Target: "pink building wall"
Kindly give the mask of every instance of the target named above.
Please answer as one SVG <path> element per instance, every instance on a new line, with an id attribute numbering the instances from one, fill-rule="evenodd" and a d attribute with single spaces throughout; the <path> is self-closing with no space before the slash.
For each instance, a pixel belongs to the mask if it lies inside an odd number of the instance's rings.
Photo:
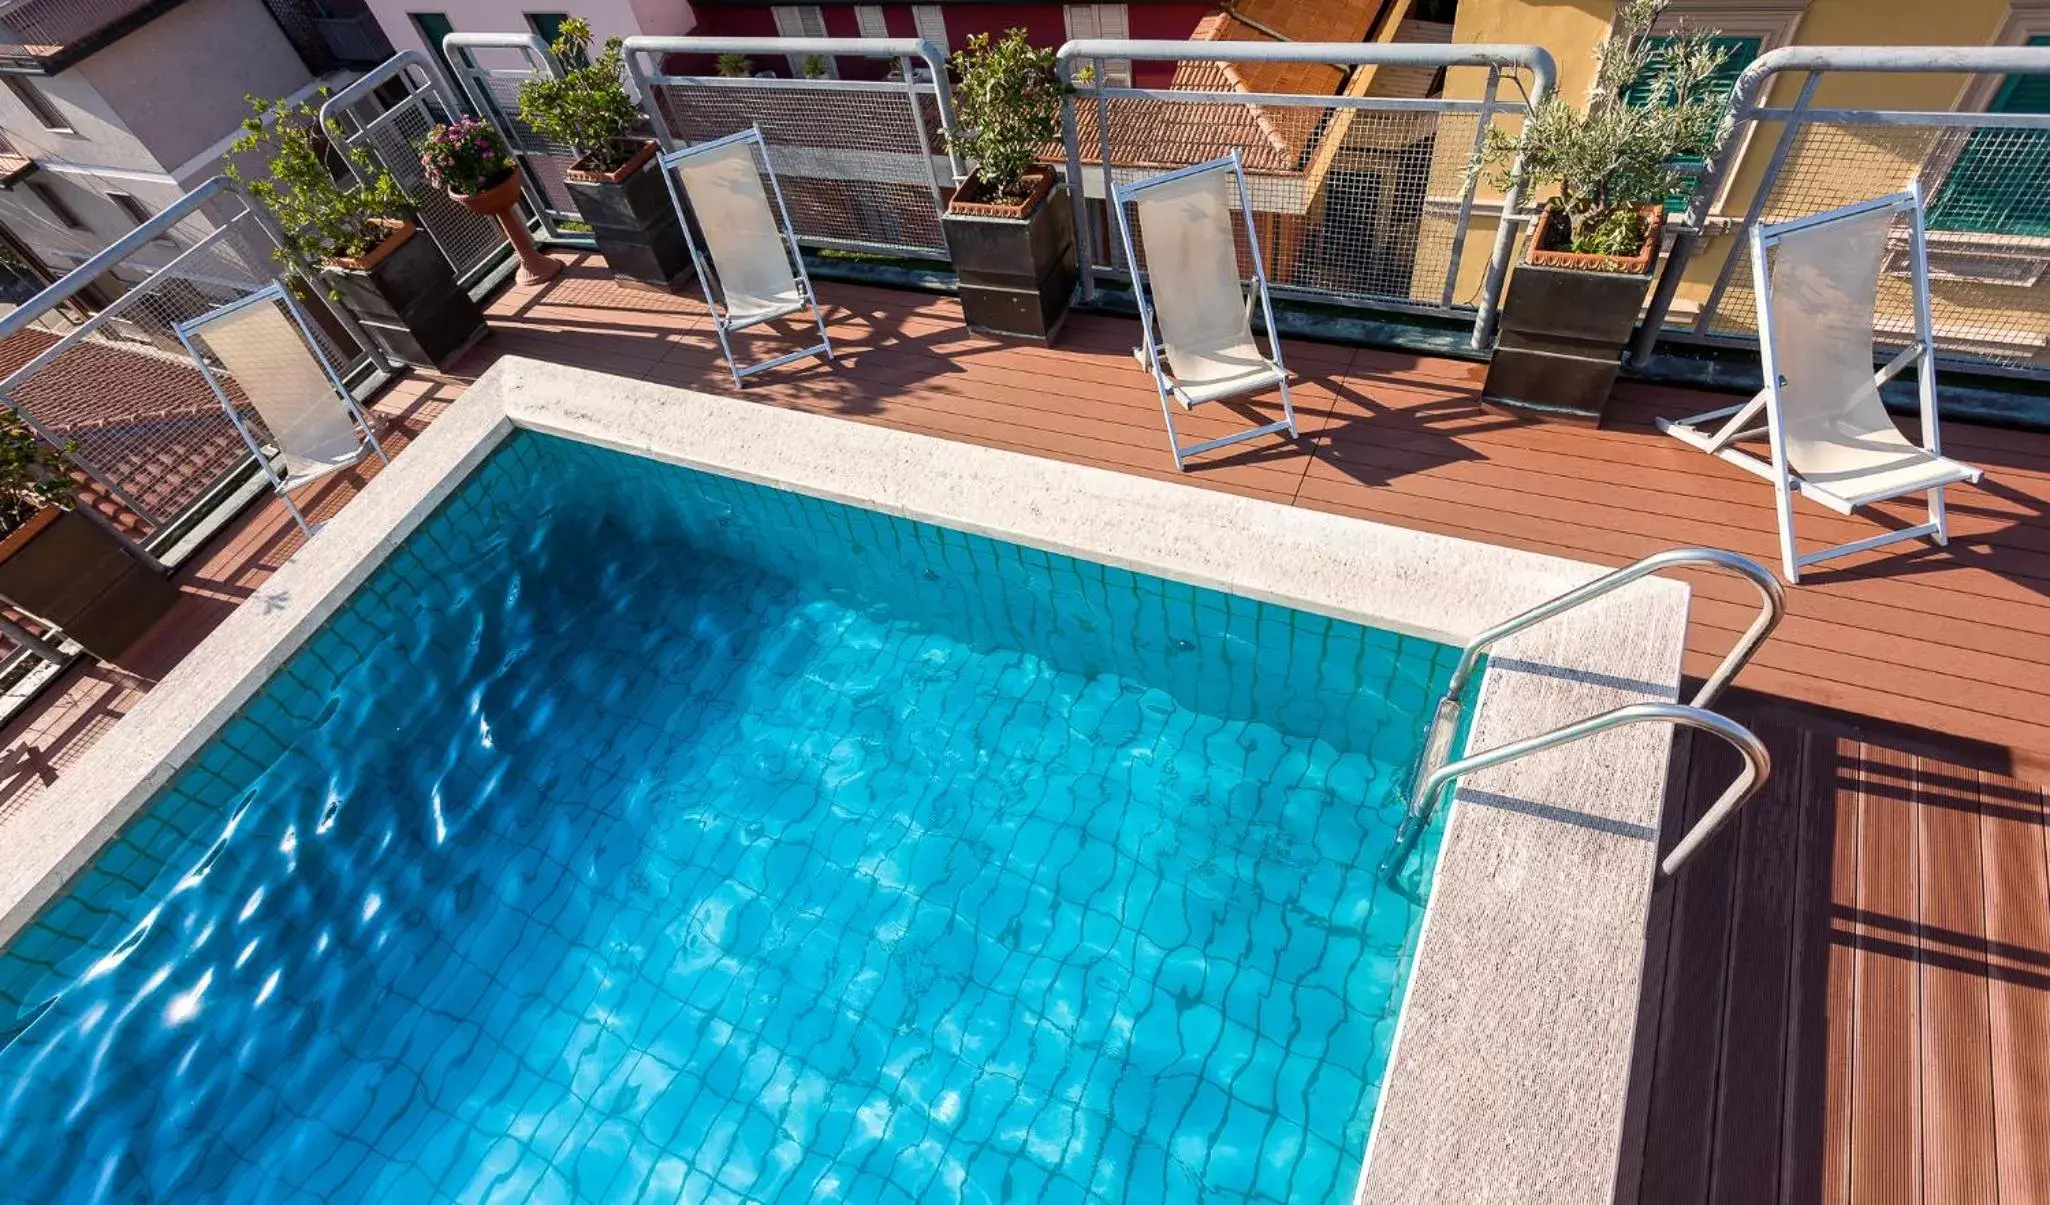
<path id="1" fill-rule="evenodd" d="M 640 34 L 670 36 L 695 33 L 698 19 L 688 0 L 522 0 L 516 4 L 501 0 L 365 0 L 369 8 L 396 50 L 429 50 L 409 14 L 423 12 L 442 13 L 458 32 L 519 33 L 534 32 L 525 15 L 530 12 L 565 12 L 586 18 L 593 26 L 594 42 L 600 45 L 611 36 L 629 37 Z"/>

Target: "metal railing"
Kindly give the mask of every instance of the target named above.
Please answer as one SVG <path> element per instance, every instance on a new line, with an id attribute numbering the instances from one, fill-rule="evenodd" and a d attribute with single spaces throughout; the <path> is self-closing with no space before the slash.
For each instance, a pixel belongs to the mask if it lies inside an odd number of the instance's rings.
<path id="1" fill-rule="evenodd" d="M 1680 548 L 1653 554 L 1556 596 L 1482 632 L 1466 644 L 1434 713 L 1414 778 L 1419 783 L 1383 871 L 1392 874 L 1406 862 L 1429 825 L 1444 790 L 1462 776 L 1622 726 L 1659 720 L 1710 732 L 1737 748 L 1747 768 L 1664 860 L 1665 873 L 1673 873 L 1735 810 L 1755 794 L 1770 773 L 1770 760 L 1762 743 L 1745 727 L 1708 709 L 1761 647 L 1785 614 L 1785 589 L 1770 571 L 1745 556 L 1713 548 Z M 1456 760 L 1447 760 L 1464 716 L 1466 690 L 1486 651 L 1499 641 L 1662 570 L 1681 567 L 1714 568 L 1732 572 L 1750 581 L 1760 596 L 1760 612 L 1687 704 L 1656 702 L 1630 704 Z"/>
<path id="2" fill-rule="evenodd" d="M 329 98 L 320 108 L 321 125 L 340 132 L 347 144 L 365 149 L 394 178 L 416 206 L 418 224 L 429 234 L 465 285 L 473 284 L 488 271 L 508 246 L 498 222 L 465 209 L 427 181 L 417 150 L 433 127 L 464 113 L 437 67 L 422 53 L 408 49 L 394 56 Z"/>
<path id="3" fill-rule="evenodd" d="M 943 57 L 922 39 L 631 37 L 624 43 L 629 71 L 664 152 L 760 126 L 801 242 L 807 246 L 941 260 L 949 257 L 939 218 L 963 167 L 947 150 L 941 134 L 955 123 Z M 731 77 L 684 73 L 672 68 L 721 55 L 759 56 L 778 67 L 813 56 L 830 65 L 832 78 Z"/>
<path id="4" fill-rule="evenodd" d="M 559 238 L 561 223 L 582 220 L 564 184 L 568 170 L 578 156 L 575 149 L 543 137 L 520 118 L 520 86 L 537 78 L 560 78 L 560 67 L 540 37 L 530 34 L 453 33 L 443 39 L 444 58 L 469 102 L 469 108 L 490 121 L 503 134 L 524 176 L 523 190 L 547 237 Z"/>
<path id="5" fill-rule="evenodd" d="M 1817 102 L 1825 78 L 1835 73 L 1958 76 L 1966 106 L 1986 106 L 2012 76 L 2050 74 L 2050 47 L 1784 47 L 1764 54 L 1743 72 L 1733 88 L 1731 150 L 1700 175 L 1632 352 L 1642 364 L 1658 338 L 1680 335 L 1710 342 L 1756 345 L 1756 314 L 1747 249 L 1752 228 L 1892 193 L 1918 181 L 1928 202 L 1935 343 L 1941 356 L 1982 369 L 2050 379 L 2050 211 L 2041 198 L 2050 188 L 2050 114 L 1831 106 Z M 1882 275 L 1875 333 L 1882 344 L 1903 345 L 1914 340 L 1913 300 L 1904 222 Z M 1714 279 L 1695 314 L 1676 325 L 1670 319 L 1690 264 L 1714 262 Z M 1767 155 L 1757 183 L 1743 200 L 1725 195 L 1759 153 Z M 1781 76 L 1800 77 L 1790 102 L 1775 104 L 1768 96 Z M 1713 212 L 1724 203 L 1743 206 L 1734 219 Z"/>
<path id="6" fill-rule="evenodd" d="M 1555 69 L 1549 54 L 1537 46 L 1380 43 L 1292 43 L 1089 39 L 1068 42 L 1058 53 L 1060 71 L 1077 89 L 1063 104 L 1063 146 L 1075 209 L 1083 295 L 1092 297 L 1099 278 L 1128 276 L 1104 205 L 1114 186 L 1200 161 L 1235 146 L 1244 158 L 1271 286 L 1277 295 L 1317 302 L 1436 312 L 1474 309 L 1474 346 L 1488 344 L 1513 242 L 1514 221 L 1498 221 L 1481 279 L 1461 285 L 1477 205 L 1476 180 L 1467 169 L 1489 128 L 1521 120 L 1554 87 Z M 1485 68 L 1481 99 L 1373 97 L 1367 71 L 1384 67 Z M 1265 90 L 1267 64 L 1315 64 L 1333 68 L 1340 76 L 1337 94 Z M 1111 64 L 1173 64 L 1169 88 L 1112 84 Z M 1499 202 L 1503 214 L 1515 215 L 1521 199 L 1513 190 Z M 1512 79 L 1522 95 L 1505 99 L 1501 89 Z M 1250 265 L 1250 248 L 1242 248 L 1242 270 Z"/>
<path id="7" fill-rule="evenodd" d="M 66 51 L 121 22 L 128 21 L 161 4 L 161 0 L 15 0 L 11 3 L 0 3 L 0 61 L 34 67 L 64 57 Z"/>
<path id="8" fill-rule="evenodd" d="M 0 401 L 35 435 L 60 451 L 80 483 L 79 510 L 153 562 L 198 523 L 253 463 L 235 423 L 189 358 L 176 334 L 179 322 L 279 285 L 294 291 L 321 354 L 346 376 L 367 368 L 383 373 L 392 369 L 350 314 L 330 303 L 306 264 L 289 269 L 277 258 L 284 243 L 270 215 L 226 177 L 214 177 L 185 195 L 0 320 L 0 340 L 26 359 L 0 382 Z M 44 316 L 89 289 L 98 310 L 61 335 L 37 325 Z M 226 382 L 239 412 L 247 409 L 238 384 Z M 260 417 L 248 409 L 244 419 L 267 440 Z"/>

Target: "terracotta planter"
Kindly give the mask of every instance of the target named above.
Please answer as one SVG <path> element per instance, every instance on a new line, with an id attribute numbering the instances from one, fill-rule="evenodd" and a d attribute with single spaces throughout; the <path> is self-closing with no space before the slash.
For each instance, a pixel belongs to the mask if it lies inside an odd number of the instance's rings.
<path id="1" fill-rule="evenodd" d="M 322 274 L 382 351 L 396 360 L 433 369 L 450 363 L 487 332 L 483 314 L 457 280 L 453 270 L 431 238 L 419 236 L 413 222 L 380 221 L 392 234 L 362 257 L 327 261 Z"/>
<path id="2" fill-rule="evenodd" d="M 587 158 L 579 159 L 566 173 L 565 186 L 580 216 L 590 227 L 599 251 L 617 281 L 669 290 L 691 273 L 691 263 L 683 225 L 659 172 L 652 167 L 657 145 L 648 140 L 635 140 L 639 149 L 621 167 L 605 173 L 587 168 Z"/>
<path id="3" fill-rule="evenodd" d="M 475 194 L 449 193 L 451 198 L 471 212 L 496 219 L 519 260 L 518 281 L 524 285 L 536 285 L 550 280 L 561 271 L 561 263 L 541 254 L 534 245 L 525 223 L 517 214 L 516 207 L 521 198 L 521 174 L 516 168 L 501 181 Z"/>
<path id="4" fill-rule="evenodd" d="M 99 659 L 119 664 L 136 641 L 177 603 L 179 591 L 101 525 L 73 511 L 46 506 L 0 542 L 0 596 L 21 611 L 53 625 Z"/>
<path id="5" fill-rule="evenodd" d="M 1499 339 L 1483 385 L 1482 399 L 1487 408 L 1517 415 L 1589 425 L 1599 425 L 1649 288 L 1663 230 L 1664 212 L 1659 206 L 1646 206 L 1646 236 L 1637 253 L 1628 257 L 1571 252 L 1541 247 L 1544 223 L 1536 223 L 1524 260 L 1511 277 L 1502 310 Z"/>
<path id="6" fill-rule="evenodd" d="M 965 318 L 971 330 L 1044 344 L 1052 341 L 1067 312 L 1077 273 L 1073 217 L 1064 186 L 1057 185 L 1052 169 L 1037 169 L 1029 196 L 1016 203 L 983 200 L 966 186 L 951 202 L 941 221 L 956 274 Z"/>

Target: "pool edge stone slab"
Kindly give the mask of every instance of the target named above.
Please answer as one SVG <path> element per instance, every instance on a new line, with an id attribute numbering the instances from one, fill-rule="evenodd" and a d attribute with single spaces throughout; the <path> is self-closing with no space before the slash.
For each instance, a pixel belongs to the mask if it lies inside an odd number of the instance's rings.
<path id="1" fill-rule="evenodd" d="M 0 944 L 11 940 L 516 426 L 1449 643 L 1601 573 L 1600 567 L 1202 489 L 536 361 L 502 358 L 63 776 L 0 857 Z M 1503 1201 L 1608 1205 L 1616 1165 L 1670 732 L 1640 725 L 1472 777 L 1453 808 L 1358 1193 L 1361 1202 Z M 1488 667 L 1468 747 L 1490 746 L 1625 702 L 1675 695 L 1685 634 L 1686 586 L 1651 578 L 1502 643 Z"/>

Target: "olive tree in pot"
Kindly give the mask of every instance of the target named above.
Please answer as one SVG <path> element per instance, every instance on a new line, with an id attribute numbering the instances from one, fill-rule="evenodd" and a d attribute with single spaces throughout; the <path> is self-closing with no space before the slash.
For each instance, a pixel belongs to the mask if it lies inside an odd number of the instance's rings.
<path id="1" fill-rule="evenodd" d="M 0 419 L 0 597 L 18 611 L 50 624 L 101 660 L 119 663 L 136 640 L 176 603 L 178 590 L 106 527 L 75 508 L 73 483 L 54 453 L 10 415 Z"/>
<path id="2" fill-rule="evenodd" d="M 445 191 L 457 203 L 471 212 L 496 219 L 520 264 L 518 279 L 523 286 L 542 283 L 559 274 L 561 263 L 540 253 L 533 243 L 525 221 L 518 213 L 522 184 L 518 166 L 504 139 L 492 125 L 477 118 L 466 118 L 433 127 L 420 147 L 420 162 L 430 184 Z"/>
<path id="3" fill-rule="evenodd" d="M 247 177 L 232 163 L 227 171 L 274 215 L 286 241 L 277 254 L 286 264 L 317 266 L 333 298 L 346 304 L 381 350 L 392 358 L 423 367 L 446 365 L 486 332 L 483 315 L 459 283 L 442 251 L 413 223 L 414 205 L 395 180 L 360 148 L 347 145 L 337 132 L 323 131 L 312 103 L 267 102 L 251 97 L 257 116 L 248 119 L 231 149 L 234 156 L 262 155 L 268 173 Z M 360 183 L 350 188 L 336 181 L 352 174 Z"/>
<path id="4" fill-rule="evenodd" d="M 1583 110 L 1551 96 L 1532 115 L 1521 135 L 1493 129 L 1472 169 L 1497 187 L 1519 186 L 1526 197 L 1553 188 L 1535 218 L 1523 261 L 1512 275 L 1502 311 L 1500 335 L 1483 387 L 1483 403 L 1509 412 L 1590 424 L 1599 423 L 1648 291 L 1663 232 L 1665 200 L 1690 188 L 1692 179 L 1677 166 L 1686 159 L 1705 161 L 1718 150 L 1726 132 L 1726 98 L 1714 80 L 1726 53 L 1715 44 L 1713 32 L 1686 33 L 1655 41 L 1650 31 L 1670 0 L 1626 0 L 1618 9 L 1615 30 L 1597 50 L 1597 75 Z"/>
<path id="5" fill-rule="evenodd" d="M 1071 209 L 1052 168 L 1035 162 L 1040 148 L 1060 139 L 1060 104 L 1068 89 L 1057 73 L 1053 50 L 1031 47 L 1023 29 L 1012 29 L 994 43 L 987 34 L 975 35 L 954 58 L 958 126 L 947 134 L 949 149 L 975 164 L 973 173 L 957 189 L 942 220 L 968 326 L 978 332 L 1022 338 L 1042 344 L 1051 340 L 1067 311 L 1076 278 L 1075 234 Z"/>
<path id="6" fill-rule="evenodd" d="M 521 120 L 543 137 L 575 149 L 580 156 L 567 171 L 565 186 L 583 221 L 590 226 L 599 251 L 618 280 L 668 289 L 690 269 L 688 249 L 678 216 L 654 162 L 656 143 L 636 132 L 642 115 L 623 83 L 624 64 L 621 38 L 610 38 L 598 58 L 589 57 L 590 26 L 581 17 L 563 21 L 550 53 L 562 64 L 578 64 L 556 78 L 538 78 L 521 85 L 519 99 Z"/>

